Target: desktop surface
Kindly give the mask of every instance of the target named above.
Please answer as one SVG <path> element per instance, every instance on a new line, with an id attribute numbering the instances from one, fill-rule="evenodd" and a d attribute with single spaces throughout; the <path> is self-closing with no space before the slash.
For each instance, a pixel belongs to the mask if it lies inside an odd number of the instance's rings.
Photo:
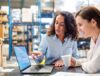
<path id="1" fill-rule="evenodd" d="M 82 73 L 83 75 L 84 71 L 80 68 L 82 67 L 72 68 L 72 67 L 67 69 L 64 67 L 59 67 L 61 68 L 55 67 L 57 68 L 54 68 L 51 74 L 21 74 L 18 68 L 15 68 L 15 70 L 11 72 L 7 73 L 8 72 L 4 73 L 0 73 L 3 75 L 0 75 L 1 76 L 48 76 L 56 73 L 57 72 L 67 72 L 78 73 Z M 9 66 L 9 68 L 10 68 L 10 67 Z"/>

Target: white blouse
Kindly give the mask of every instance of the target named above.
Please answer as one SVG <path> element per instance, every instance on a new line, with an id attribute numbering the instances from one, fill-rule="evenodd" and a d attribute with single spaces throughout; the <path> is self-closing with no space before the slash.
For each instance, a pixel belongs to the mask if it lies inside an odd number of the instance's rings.
<path id="1" fill-rule="evenodd" d="M 81 65 L 83 70 L 89 73 L 95 73 L 99 71 L 100 71 L 100 33 L 99 35 L 96 43 L 96 45 L 92 39 L 91 40 L 90 45 L 90 49 L 87 54 L 87 58 L 81 59 L 76 59 L 76 61 L 77 65 Z"/>

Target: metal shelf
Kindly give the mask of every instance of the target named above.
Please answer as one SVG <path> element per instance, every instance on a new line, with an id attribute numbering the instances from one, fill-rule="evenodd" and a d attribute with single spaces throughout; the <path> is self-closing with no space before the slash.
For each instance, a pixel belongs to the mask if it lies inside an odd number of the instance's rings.
<path id="1" fill-rule="evenodd" d="M 11 24 L 17 26 L 15 25 L 19 26 L 23 26 L 21 25 L 25 26 L 29 26 L 34 24 L 31 22 L 14 22 Z"/>
<path id="2" fill-rule="evenodd" d="M 35 18 L 38 20 L 34 21 L 33 19 L 33 22 L 12 22 L 11 9 L 12 7 L 11 2 L 14 0 L 8 0 L 9 10 L 9 16 L 8 14 L 9 18 L 9 60 L 12 55 L 12 49 L 13 45 L 11 44 L 13 43 L 12 40 L 13 42 L 12 35 L 13 33 L 11 32 L 16 32 L 12 30 L 13 28 L 13 26 L 27 26 L 27 29 L 27 30 L 31 30 L 29 31 L 33 32 L 34 35 L 31 36 L 32 39 L 37 39 L 38 37 L 38 43 L 41 39 L 41 34 L 46 32 L 41 29 L 46 25 L 48 25 L 48 23 L 42 23 L 41 18 L 42 18 L 46 17 L 47 19 L 46 15 L 44 13 L 43 16 L 45 17 L 42 17 L 42 9 L 41 10 L 42 4 L 41 6 L 42 0 L 32 0 L 30 1 L 35 1 L 35 2 L 38 7 L 38 13 L 37 11 L 38 15 L 37 13 L 38 16 Z M 39 34 L 37 35 L 34 34 L 34 28 L 33 30 L 29 28 L 28 27 L 29 26 L 35 26 L 33 25 L 38 26 L 39 30 L 38 29 Z M 27 34 L 27 41 L 26 39 L 27 43 L 27 48 L 28 46 L 28 42 L 32 41 L 31 40 L 29 36 L 30 36 L 28 32 L 24 33 Z M 26 1 L 30 2 L 28 0 Z M 50 17 L 52 16 L 51 14 Z M 35 43 L 34 41 L 33 43 Z M 38 44 L 37 42 L 36 44 Z M 22 1 L 23 1 L 24 0 L 22 0 Z M 24 5 L 24 4 L 23 3 L 23 5 Z M 49 15 L 48 14 L 48 16 L 49 16 Z"/>
<path id="3" fill-rule="evenodd" d="M 28 31 L 29 26 L 33 26 L 33 23 L 31 22 L 13 22 L 15 23 L 12 22 L 11 9 L 11 0 L 8 0 L 9 10 L 9 16 L 8 14 L 9 18 L 9 59 L 10 59 L 12 55 L 13 45 L 13 40 L 12 35 L 13 29 L 12 31 L 13 27 L 13 26 L 17 25 L 18 26 L 27 26 L 27 32 L 28 32 L 27 34 L 26 32 L 27 36 L 26 44 L 25 44 L 27 47 L 27 51 L 29 49 L 29 45 L 28 47 L 29 41 L 29 37 L 28 33 L 29 34 L 29 29 Z M 31 32 L 33 31 L 31 30 L 30 30 Z"/>

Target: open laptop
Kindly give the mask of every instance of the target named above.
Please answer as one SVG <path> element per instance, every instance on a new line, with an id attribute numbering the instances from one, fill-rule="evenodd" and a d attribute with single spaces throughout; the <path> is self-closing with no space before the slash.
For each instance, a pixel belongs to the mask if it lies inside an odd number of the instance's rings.
<path id="1" fill-rule="evenodd" d="M 51 73 L 53 69 L 53 66 L 51 65 L 31 65 L 31 63 L 28 55 L 25 47 L 23 46 L 14 46 L 14 49 L 17 60 L 19 68 L 21 73 L 26 74 L 33 74 L 37 73 L 35 74 L 40 73 L 40 74 L 43 73 Z"/>

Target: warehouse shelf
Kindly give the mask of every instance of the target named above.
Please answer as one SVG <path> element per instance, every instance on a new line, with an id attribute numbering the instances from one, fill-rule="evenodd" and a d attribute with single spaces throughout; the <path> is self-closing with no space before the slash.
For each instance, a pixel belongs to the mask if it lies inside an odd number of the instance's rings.
<path id="1" fill-rule="evenodd" d="M 33 22 L 12 22 L 11 8 L 11 2 L 10 4 L 11 0 L 8 0 L 9 6 L 9 60 L 12 55 L 13 47 L 14 46 L 20 46 L 18 45 L 24 46 L 22 45 L 26 46 L 28 53 L 29 53 L 30 48 L 29 50 L 30 46 L 30 44 L 32 43 L 30 43 L 32 39 L 30 39 L 34 36 L 31 36 L 33 32 L 31 28 L 33 27 Z M 15 27 L 25 27 L 25 29 L 21 28 L 16 29 Z M 23 39 L 19 38 L 21 36 L 23 36 Z M 16 37 L 18 36 L 19 34 L 19 37 Z M 25 35 L 25 39 L 24 37 Z M 14 28 L 15 28 L 15 29 L 14 30 Z M 21 30 L 20 31 L 20 29 L 21 29 Z M 23 30 L 23 31 L 22 32 L 22 30 Z M 31 33 L 31 34 L 30 35 L 30 33 Z M 16 39 L 13 39 L 14 38 Z M 31 44 L 31 46 L 32 46 L 32 45 Z M 32 49 L 31 48 L 31 50 L 32 50 Z"/>
<path id="2" fill-rule="evenodd" d="M 51 8 L 53 9 L 52 11 L 51 9 L 49 10 L 44 10 L 46 7 L 44 7 L 41 5 L 42 1 L 43 0 L 30 0 L 33 1 L 33 5 L 35 4 L 38 8 L 38 12 L 37 10 L 36 14 L 32 14 L 32 22 L 27 22 L 29 21 L 25 22 L 23 20 L 23 15 L 22 17 L 21 15 L 22 18 L 19 17 L 20 19 L 16 21 L 15 22 L 15 18 L 14 14 L 12 18 L 11 12 L 12 13 L 15 14 L 13 13 L 17 11 L 15 9 L 15 11 L 11 8 L 13 8 L 13 4 L 10 4 L 14 1 L 12 0 L 8 0 L 9 10 L 9 60 L 12 54 L 13 47 L 13 42 L 15 42 L 14 44 L 18 45 L 17 44 L 16 41 L 18 40 L 18 42 L 22 42 L 26 41 L 27 43 L 27 48 L 30 43 L 30 45 L 34 44 L 33 47 L 32 47 L 34 51 L 35 47 L 34 47 L 35 45 L 39 45 L 39 44 L 41 40 L 41 35 L 46 33 L 46 29 L 48 29 L 44 26 L 48 25 L 52 25 L 48 22 L 52 20 L 48 19 L 48 18 L 52 18 L 54 15 L 53 11 L 54 12 L 54 6 L 51 7 L 51 6 L 50 7 Z M 23 40 L 18 39 L 17 40 L 12 37 L 13 36 L 15 37 L 14 33 L 15 34 L 16 34 L 20 35 L 21 33 L 25 35 L 26 33 L 27 37 L 27 40 L 25 37 L 25 40 L 21 41 Z M 18 27 L 16 26 L 20 27 L 22 26 L 27 27 L 27 31 L 25 30 L 26 31 L 22 31 L 14 29 L 14 27 Z M 24 8 L 24 6 L 24 2 L 23 5 L 20 9 L 19 7 L 18 10 L 21 11 L 19 14 L 22 15 L 20 14 L 24 15 L 23 12 L 22 8 Z M 51 5 L 53 5 L 52 3 L 54 2 L 50 2 L 50 5 Z M 34 29 L 28 28 L 32 26 L 32 27 Z M 29 8 L 29 6 L 27 7 L 25 7 L 25 8 Z M 44 2 L 45 4 L 46 6 L 46 2 Z M 13 11 L 13 12 L 11 11 L 12 9 Z M 18 13 L 17 13 L 16 13 L 17 16 Z M 16 8 L 18 7 L 17 5 Z M 48 7 L 49 9 L 49 5 Z M 41 8 L 43 7 L 43 9 Z M 14 17 L 14 21 L 13 19 Z M 26 3 L 25 5 L 26 6 Z"/>

